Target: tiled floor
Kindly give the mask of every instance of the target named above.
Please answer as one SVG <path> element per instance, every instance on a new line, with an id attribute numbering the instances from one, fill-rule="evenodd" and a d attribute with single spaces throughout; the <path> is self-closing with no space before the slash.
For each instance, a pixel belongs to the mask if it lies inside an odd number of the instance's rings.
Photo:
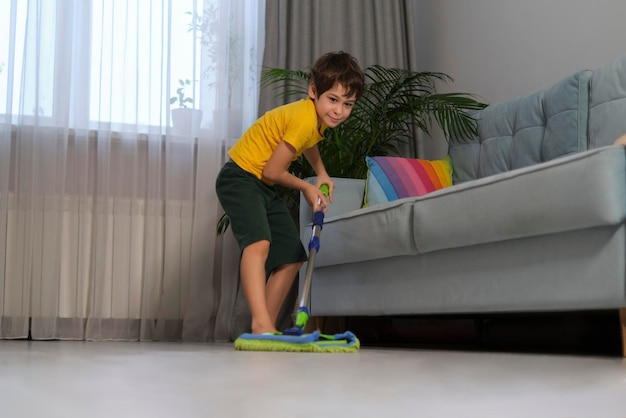
<path id="1" fill-rule="evenodd" d="M 9 418 L 28 417 L 64 418 L 131 417 L 374 417 L 622 417 L 626 416 L 626 360 L 618 356 L 573 355 L 530 353 L 525 354 L 428 349 L 364 348 L 357 354 L 333 354 L 238 352 L 228 343 L 173 343 L 18 341 L 0 341 L 0 416 Z"/>

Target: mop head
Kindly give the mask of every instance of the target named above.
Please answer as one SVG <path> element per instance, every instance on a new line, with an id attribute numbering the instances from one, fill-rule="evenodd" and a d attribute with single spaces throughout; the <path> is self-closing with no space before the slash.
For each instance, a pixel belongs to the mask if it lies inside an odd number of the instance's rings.
<path id="1" fill-rule="evenodd" d="M 299 335 L 267 334 L 255 334 L 245 333 L 241 335 L 234 341 L 235 350 L 250 351 L 298 352 L 333 353 L 351 353 L 358 352 L 361 344 L 354 334 L 348 331 L 344 333 L 331 335 L 321 334 L 318 330 L 312 333 Z"/>

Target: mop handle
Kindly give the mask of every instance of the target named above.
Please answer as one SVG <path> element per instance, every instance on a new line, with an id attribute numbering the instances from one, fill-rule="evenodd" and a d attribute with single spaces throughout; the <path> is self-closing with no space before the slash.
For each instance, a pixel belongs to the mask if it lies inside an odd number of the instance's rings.
<path id="1" fill-rule="evenodd" d="M 306 309 L 310 289 L 310 285 L 314 262 L 316 253 L 319 251 L 319 240 L 324 218 L 324 213 L 321 209 L 314 213 L 311 238 L 309 244 L 309 257 L 306 270 L 305 281 L 299 303 L 299 307 L 302 309 Z M 327 184 L 321 184 L 320 189 L 327 198 L 329 194 L 329 188 Z M 321 203 L 321 199 L 318 199 L 318 207 Z"/>
<path id="2" fill-rule="evenodd" d="M 320 232 L 322 228 L 324 219 L 324 210 L 318 210 L 314 212 L 312 230 L 312 236 L 309 245 L 309 250 L 314 249 L 317 253 L 319 250 L 319 238 Z M 320 189 L 327 199 L 329 195 L 329 186 L 326 184 L 321 184 Z M 321 198 L 318 198 L 317 206 L 319 207 L 322 201 Z"/>
<path id="3" fill-rule="evenodd" d="M 328 200 L 329 194 L 329 188 L 328 184 L 323 184 L 320 186 L 320 190 L 324 195 Z M 321 200 L 322 199 L 318 198 L 318 207 L 321 203 Z"/>

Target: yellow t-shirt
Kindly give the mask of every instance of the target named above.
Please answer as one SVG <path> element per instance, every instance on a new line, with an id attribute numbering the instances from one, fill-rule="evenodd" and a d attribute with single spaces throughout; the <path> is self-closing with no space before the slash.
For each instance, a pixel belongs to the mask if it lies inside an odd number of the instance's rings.
<path id="1" fill-rule="evenodd" d="M 273 184 L 262 177 L 262 170 L 282 139 L 293 147 L 296 151 L 293 161 L 300 156 L 304 150 L 310 148 L 323 139 L 323 135 L 326 125 L 322 123 L 321 130 L 317 129 L 317 115 L 313 101 L 308 98 L 281 106 L 267 112 L 254 123 L 231 148 L 228 153 L 231 159 L 241 168 L 253 174 L 268 185 Z"/>

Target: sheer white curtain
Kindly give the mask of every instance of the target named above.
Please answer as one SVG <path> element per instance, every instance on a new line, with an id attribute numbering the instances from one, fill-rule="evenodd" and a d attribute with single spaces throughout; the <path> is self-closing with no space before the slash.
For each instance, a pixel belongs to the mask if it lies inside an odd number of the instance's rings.
<path id="1" fill-rule="evenodd" d="M 226 340 L 237 287 L 237 250 L 230 235 L 217 239 L 215 226 L 221 213 L 214 191 L 214 179 L 224 161 L 225 149 L 257 116 L 258 82 L 263 50 L 264 1 L 245 0 L 0 0 L 0 143 L 0 338 L 66 339 L 167 340 Z M 197 112 L 189 121 L 180 122 L 174 109 L 178 107 L 182 105 Z"/>

